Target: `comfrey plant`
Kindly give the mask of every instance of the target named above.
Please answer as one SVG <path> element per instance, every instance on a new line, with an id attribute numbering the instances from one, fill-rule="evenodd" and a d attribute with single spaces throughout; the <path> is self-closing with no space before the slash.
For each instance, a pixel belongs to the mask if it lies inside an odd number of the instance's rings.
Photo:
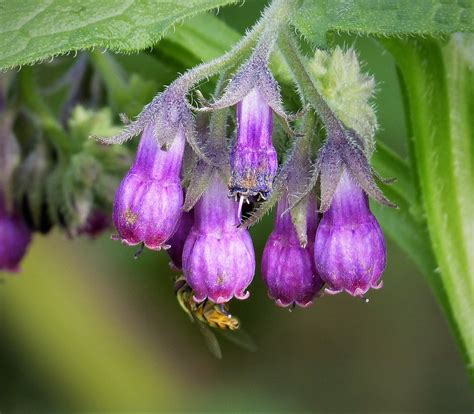
<path id="1" fill-rule="evenodd" d="M 326 138 L 312 167 L 311 141 L 314 137 L 307 125 L 315 119 L 312 114 L 306 117 L 307 128 L 305 141 L 294 140 L 294 146 L 303 146 L 288 157 L 278 176 L 277 152 L 273 144 L 273 115 L 278 119 L 289 136 L 295 135 L 290 124 L 296 119 L 283 109 L 279 85 L 269 69 L 269 60 L 293 2 L 276 1 L 266 12 L 255 30 L 263 26 L 255 41 L 255 48 L 232 75 L 231 67 L 238 63 L 226 64 L 228 80 L 222 78 L 212 102 L 201 98 L 202 106 L 194 111 L 211 113 L 209 124 L 201 120 L 200 131 L 195 125 L 186 95 L 198 81 L 215 73 L 223 59 L 196 67 L 173 82 L 163 93 L 158 95 L 120 135 L 102 140 L 109 143 L 119 143 L 144 130 L 135 162 L 117 191 L 114 207 L 114 222 L 120 237 L 127 245 L 142 243 L 153 250 L 171 246 L 174 266 L 182 269 L 187 282 L 193 290 L 195 301 L 211 300 L 216 303 L 225 303 L 233 297 L 244 299 L 249 295 L 246 290 L 253 277 L 255 262 L 251 240 L 246 230 L 248 222 L 239 223 L 243 201 L 261 203 L 251 215 L 253 220 L 280 198 L 275 229 L 268 242 L 263 256 L 263 275 L 271 296 L 281 305 L 309 305 L 326 281 L 328 293 L 345 291 L 355 296 L 363 296 L 370 287 L 376 287 L 385 267 L 386 255 L 384 240 L 380 227 L 369 209 L 367 195 L 386 205 L 393 206 L 383 195 L 375 183 L 369 160 L 375 127 L 368 100 L 372 94 L 373 80 L 361 74 L 354 52 L 345 53 L 338 49 L 322 62 L 338 60 L 348 67 L 348 73 L 343 72 L 337 87 L 340 95 L 348 94 L 363 108 L 368 106 L 369 110 L 352 109 L 352 101 L 335 107 L 343 114 L 346 109 L 360 112 L 344 124 L 331 107 L 335 103 L 314 88 L 320 104 L 316 109 L 325 128 Z M 176 237 L 172 237 L 179 223 L 183 203 L 180 176 L 185 140 L 195 151 L 195 166 L 192 170 L 187 200 L 200 188 L 193 202 L 187 202 L 185 210 L 189 211 L 195 203 L 193 225 L 188 231 L 185 220 Z M 225 138 L 228 113 L 226 108 L 236 106 L 236 137 L 227 151 Z M 320 177 L 320 211 L 324 213 L 316 232 L 317 214 L 312 195 Z M 304 223 L 297 228 L 291 219 L 304 197 L 306 210 Z M 230 174 L 227 192 L 218 176 L 217 168 Z M 372 124 L 361 138 L 353 128 Z M 305 161 L 307 174 L 296 175 Z M 226 196 L 239 198 L 240 209 Z M 182 248 L 183 233 L 189 231 Z M 343 60 L 352 59 L 352 66 Z"/>
<path id="2" fill-rule="evenodd" d="M 178 57 L 165 48 L 131 57 L 134 63 L 97 51 L 83 53 L 66 68 L 62 78 L 46 87 L 35 82 L 38 74 L 31 66 L 0 78 L 0 241 L 1 270 L 16 270 L 34 232 L 48 233 L 55 226 L 71 238 L 83 235 L 96 236 L 113 223 L 123 244 L 167 252 L 177 276 L 174 288 L 181 306 L 196 322 L 215 328 L 237 330 L 241 323 L 229 314 L 229 300 L 247 298 L 257 263 L 248 229 L 276 206 L 274 227 L 263 249 L 261 273 L 270 297 L 279 305 L 291 309 L 321 302 L 320 295 L 345 293 L 361 299 L 382 286 L 383 270 L 390 265 L 383 230 L 408 253 L 427 276 L 449 317 L 471 368 L 474 360 L 472 226 L 472 99 L 472 35 L 457 33 L 474 31 L 465 3 L 420 5 L 420 1 L 372 8 L 366 1 L 345 6 L 337 1 L 272 0 L 238 43 L 235 32 L 213 15 L 197 17 L 202 42 L 210 47 L 202 51 L 185 36 L 168 35 L 168 41 L 184 52 Z M 372 102 L 376 79 L 362 71 L 356 49 L 336 46 L 339 31 L 371 35 L 394 56 L 400 73 L 410 138 L 407 161 L 375 139 L 379 123 Z M 107 31 L 78 32 L 74 50 L 95 45 L 132 52 L 150 47 L 164 34 L 157 29 L 185 18 L 189 11 L 169 11 L 163 24 L 150 3 L 130 10 L 130 22 L 151 19 L 156 23 L 139 28 L 130 36 L 130 27 L 120 33 L 123 21 L 112 16 Z M 6 68 L 47 57 L 28 45 L 25 52 L 12 51 L 8 56 L 24 55 L 23 60 L 0 60 Z M 233 2 L 229 0 L 194 1 L 189 13 Z M 51 33 L 51 55 L 65 52 L 63 39 Z M 206 26 L 222 28 L 222 49 Z M 112 114 L 124 113 L 125 128 L 114 127 Z M 120 145 L 140 135 L 136 152 L 133 145 Z M 376 170 L 399 181 L 383 180 Z M 188 70 L 196 58 L 205 61 Z M 101 104 L 113 108 L 97 110 Z M 7 11 L 6 16 L 23 15 Z M 63 87 L 61 97 L 53 95 Z M 12 38 L 4 44 L 16 44 Z"/>

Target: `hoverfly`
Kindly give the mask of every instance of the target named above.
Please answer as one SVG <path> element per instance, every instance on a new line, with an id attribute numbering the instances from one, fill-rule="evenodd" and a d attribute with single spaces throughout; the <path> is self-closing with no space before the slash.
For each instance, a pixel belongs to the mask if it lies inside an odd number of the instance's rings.
<path id="1" fill-rule="evenodd" d="M 202 334 L 211 353 L 218 359 L 222 359 L 222 352 L 217 338 L 215 332 L 221 333 L 224 337 L 238 345 L 250 351 L 255 351 L 256 347 L 255 343 L 248 335 L 248 334 L 240 329 L 240 323 L 239 319 L 229 313 L 229 307 L 228 303 L 222 304 L 217 304 L 207 299 L 201 303 L 196 303 L 193 298 L 194 293 L 192 289 L 187 283 L 184 276 L 180 275 L 175 280 L 174 289 L 178 302 L 181 307 L 189 316 L 192 322 L 196 322 Z"/>

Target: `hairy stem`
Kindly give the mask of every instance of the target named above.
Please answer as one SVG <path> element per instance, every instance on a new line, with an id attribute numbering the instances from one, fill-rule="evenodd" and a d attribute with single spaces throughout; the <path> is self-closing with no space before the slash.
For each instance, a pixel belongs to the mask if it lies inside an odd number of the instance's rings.
<path id="1" fill-rule="evenodd" d="M 309 102 L 314 108 L 326 127 L 335 129 L 339 127 L 339 122 L 337 118 L 319 93 L 310 76 L 306 69 L 305 63 L 305 59 L 300 52 L 298 43 L 293 33 L 288 28 L 281 31 L 279 41 L 279 47 L 294 78 L 301 97 L 306 97 Z"/>
<path id="2" fill-rule="evenodd" d="M 470 119 L 474 96 L 472 83 L 473 73 L 453 38 L 448 44 L 433 40 L 383 40 L 384 44 L 395 58 L 400 70 L 408 104 L 407 111 L 412 131 L 413 154 L 428 230 L 438 267 L 430 276 L 439 278 L 446 294 L 445 298 L 438 296 L 447 314 L 464 354 L 469 372 L 474 380 L 474 266 L 472 262 L 473 238 L 472 224 L 474 220 L 472 207 L 474 190 L 471 156 L 473 131 Z"/>
<path id="3" fill-rule="evenodd" d="M 290 10 L 298 4 L 297 0 L 274 0 L 268 8 L 264 12 L 259 20 L 242 39 L 239 43 L 234 46 L 231 50 L 222 56 L 209 62 L 203 63 L 189 70 L 182 76 L 174 81 L 170 87 L 181 89 L 184 94 L 196 84 L 203 79 L 214 75 L 217 73 L 228 69 L 244 59 L 257 44 L 260 38 L 266 41 L 276 38 L 282 22 L 286 22 Z"/>

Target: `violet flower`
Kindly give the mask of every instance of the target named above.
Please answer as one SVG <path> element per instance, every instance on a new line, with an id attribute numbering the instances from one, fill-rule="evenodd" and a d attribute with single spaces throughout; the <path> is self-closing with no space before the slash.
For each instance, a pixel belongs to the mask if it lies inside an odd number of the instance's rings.
<path id="1" fill-rule="evenodd" d="M 376 219 L 370 210 L 367 195 L 357 183 L 344 168 L 332 198 L 329 209 L 325 212 L 317 230 L 314 248 L 316 267 L 322 278 L 328 285 L 327 292 L 333 294 L 338 293 L 344 290 L 354 296 L 362 296 L 371 288 L 380 288 L 383 284 L 379 281 L 386 265 L 386 251 L 383 233 Z"/>
<path id="2" fill-rule="evenodd" d="M 272 186 L 277 170 L 277 155 L 272 143 L 272 117 L 274 113 L 281 120 L 286 130 L 290 130 L 288 122 L 291 118 L 286 114 L 281 101 L 280 88 L 268 67 L 269 48 L 261 46 L 253 54 L 240 68 L 228 84 L 222 96 L 212 103 L 207 103 L 203 110 L 215 110 L 237 105 L 237 138 L 230 155 L 231 173 L 231 179 L 229 185 L 231 195 L 241 197 L 241 201 L 250 197 L 258 195 L 266 199 L 272 191 Z"/>
<path id="3" fill-rule="evenodd" d="M 269 296 L 275 300 L 277 305 L 284 307 L 297 305 L 303 307 L 310 305 L 322 288 L 323 283 L 315 267 L 313 251 L 313 243 L 316 231 L 318 215 L 314 198 L 309 201 L 307 211 L 307 229 L 309 244 L 305 247 L 301 247 L 297 233 L 292 221 L 290 213 L 286 211 L 288 207 L 287 194 L 285 194 L 278 203 L 275 220 L 275 226 L 265 246 L 262 261 L 262 273 L 263 279 L 268 289 Z"/>
<path id="4" fill-rule="evenodd" d="M 153 135 L 153 128 L 149 125 L 144 131 L 140 142 L 135 162 L 121 183 L 116 193 L 113 211 L 113 221 L 122 242 L 128 245 L 135 245 L 142 243 L 150 249 L 157 250 L 168 247 L 165 243 L 173 234 L 179 222 L 183 200 L 183 192 L 180 180 L 180 174 L 185 142 L 184 134 L 179 131 L 168 151 L 164 151 L 160 149 Z"/>
<path id="5" fill-rule="evenodd" d="M 194 224 L 184 246 L 183 257 L 183 271 L 187 281 L 194 291 L 194 300 L 199 303 L 207 298 L 216 303 L 224 303 L 235 297 L 239 299 L 246 299 L 249 295 L 247 289 L 253 278 L 255 270 L 255 257 L 252 241 L 247 230 L 239 227 L 238 204 L 227 196 L 227 189 L 216 171 L 213 176 L 209 187 L 194 208 Z"/>
<path id="6" fill-rule="evenodd" d="M 0 193 L 0 271 L 17 272 L 20 270 L 20 263 L 26 252 L 31 239 L 31 232 L 23 219 L 17 215 L 7 211 L 2 195 Z"/>
<path id="7" fill-rule="evenodd" d="M 193 215 L 193 211 L 182 213 L 178 228 L 171 238 L 168 240 L 169 248 L 167 252 L 171 259 L 170 266 L 173 270 L 177 270 L 178 271 L 182 269 L 182 258 L 184 246 L 186 240 L 190 232 L 194 222 Z"/>
<path id="8" fill-rule="evenodd" d="M 77 233 L 80 235 L 86 235 L 92 238 L 96 238 L 100 236 L 111 224 L 110 220 L 110 216 L 101 209 L 95 207 L 90 213 L 85 223 L 78 229 Z"/>
<path id="9" fill-rule="evenodd" d="M 261 94 L 258 88 L 253 88 L 237 105 L 237 138 L 230 154 L 231 178 L 229 184 L 230 196 L 239 195 L 247 197 L 260 194 L 265 200 L 272 189 L 272 183 L 277 171 L 278 164 L 276 151 L 272 143 L 272 110 Z"/>

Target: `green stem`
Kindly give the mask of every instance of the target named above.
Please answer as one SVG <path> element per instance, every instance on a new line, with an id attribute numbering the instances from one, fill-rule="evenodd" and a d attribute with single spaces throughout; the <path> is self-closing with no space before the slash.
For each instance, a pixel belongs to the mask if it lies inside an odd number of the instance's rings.
<path id="1" fill-rule="evenodd" d="M 96 50 L 90 53 L 90 55 L 94 66 L 99 73 L 107 89 L 111 103 L 118 102 L 128 101 L 128 99 L 126 75 L 118 63 L 117 63 L 112 55 L 103 53 Z"/>
<path id="2" fill-rule="evenodd" d="M 250 54 L 253 48 L 258 44 L 262 44 L 259 40 L 262 36 L 262 41 L 271 41 L 278 36 L 278 32 L 284 22 L 286 22 L 290 13 L 298 4 L 298 0 L 274 0 L 268 8 L 264 12 L 259 20 L 243 38 L 239 43 L 234 46 L 231 50 L 222 56 L 209 62 L 203 63 L 191 69 L 185 73 L 172 84 L 176 88 L 181 88 L 184 94 L 197 83 L 203 79 L 229 69 L 237 64 Z"/>
<path id="3" fill-rule="evenodd" d="M 226 132 L 227 128 L 227 124 L 228 108 L 223 108 L 225 109 L 217 110 L 211 113 L 210 118 L 209 126 L 210 140 L 211 143 L 219 145 L 225 142 Z M 228 79 L 229 75 L 229 71 L 225 71 L 219 78 L 215 89 L 214 94 L 215 100 L 219 97 L 223 91 L 225 87 L 225 83 Z"/>
<path id="4" fill-rule="evenodd" d="M 305 96 L 316 111 L 327 128 L 338 128 L 340 124 L 337 118 L 319 93 L 311 77 L 306 69 L 305 63 L 305 59 L 300 52 L 298 43 L 293 33 L 287 28 L 281 31 L 279 39 L 279 47 L 294 78 L 301 97 Z"/>
<path id="5" fill-rule="evenodd" d="M 396 59 L 406 90 L 415 162 L 429 234 L 438 266 L 439 277 L 446 293 L 446 300 L 440 300 L 451 319 L 452 325 L 464 353 L 469 373 L 474 378 L 474 296 L 473 292 L 474 270 L 472 254 L 474 250 L 472 224 L 474 220 L 472 207 L 474 190 L 471 157 L 473 133 L 469 110 L 472 106 L 472 73 L 454 41 L 446 45 L 434 40 L 383 40 L 385 45 Z"/>
<path id="6" fill-rule="evenodd" d="M 24 102 L 38 117 L 46 133 L 48 138 L 54 145 L 57 150 L 60 157 L 68 156 L 72 149 L 72 145 L 60 123 L 51 113 L 49 108 L 43 100 L 34 79 L 32 67 L 24 67 L 19 75 L 21 96 Z"/>

